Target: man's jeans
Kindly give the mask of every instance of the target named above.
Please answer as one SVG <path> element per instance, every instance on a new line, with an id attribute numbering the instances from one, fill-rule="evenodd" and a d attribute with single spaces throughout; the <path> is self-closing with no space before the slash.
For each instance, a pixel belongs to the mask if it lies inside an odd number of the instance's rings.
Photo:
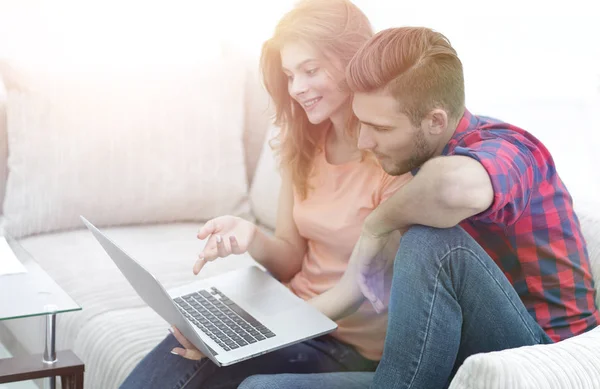
<path id="1" fill-rule="evenodd" d="M 254 374 L 299 373 L 312 373 L 346 371 L 358 370 L 363 371 L 374 371 L 378 362 L 365 359 L 352 347 L 338 341 L 330 336 L 324 336 L 297 344 L 226 367 L 217 367 L 213 362 L 206 358 L 199 361 L 191 361 L 170 353 L 174 347 L 181 347 L 173 335 L 169 335 L 141 361 L 120 387 L 122 389 L 180 389 L 184 388 L 189 389 L 234 389 L 246 378 Z"/>
<path id="2" fill-rule="evenodd" d="M 354 373 L 266 376 L 255 376 L 244 381 L 240 389 L 259 388 L 268 389 L 369 388 L 438 389 L 446 388 L 456 371 L 468 356 L 478 353 L 552 342 L 528 312 L 515 291 L 502 272 L 484 250 L 460 227 L 441 229 L 414 225 L 402 238 L 395 262 L 389 309 L 389 320 L 383 357 L 375 373 Z"/>

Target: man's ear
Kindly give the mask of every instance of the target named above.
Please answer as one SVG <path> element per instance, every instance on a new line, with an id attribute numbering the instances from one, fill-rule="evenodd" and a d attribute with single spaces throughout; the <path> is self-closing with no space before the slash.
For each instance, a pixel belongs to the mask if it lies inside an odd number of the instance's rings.
<path id="1" fill-rule="evenodd" d="M 445 131 L 448 126 L 448 116 L 445 110 L 437 108 L 430 111 L 428 115 L 426 116 L 424 129 L 431 135 L 439 135 L 445 132 Z"/>

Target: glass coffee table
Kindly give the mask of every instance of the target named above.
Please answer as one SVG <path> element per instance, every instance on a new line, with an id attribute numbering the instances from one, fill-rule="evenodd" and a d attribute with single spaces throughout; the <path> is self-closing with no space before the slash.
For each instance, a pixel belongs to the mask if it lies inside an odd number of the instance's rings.
<path id="1" fill-rule="evenodd" d="M 22 356 L 12 358 L 0 359 L 0 384 L 4 383 L 43 378 L 48 378 L 47 386 L 54 389 L 56 385 L 56 376 L 61 377 L 63 389 L 83 389 L 83 383 L 84 363 L 70 350 L 56 352 L 55 348 L 56 314 L 81 310 L 80 306 L 39 266 L 28 252 L 14 239 L 6 237 L 8 244 L 27 272 L 14 274 L 0 275 L 0 321 L 21 318 L 39 316 L 45 316 L 45 346 L 43 354 Z"/>

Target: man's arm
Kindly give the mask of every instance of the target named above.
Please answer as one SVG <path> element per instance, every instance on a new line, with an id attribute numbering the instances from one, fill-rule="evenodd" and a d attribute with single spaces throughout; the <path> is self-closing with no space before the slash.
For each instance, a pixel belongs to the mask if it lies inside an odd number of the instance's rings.
<path id="1" fill-rule="evenodd" d="M 486 210 L 493 203 L 494 193 L 490 178 L 486 170 L 479 162 L 472 158 L 464 156 L 445 156 L 432 159 L 423 165 L 417 175 L 387 200 L 378 206 L 367 218 L 363 227 L 363 233 L 376 237 L 386 235 L 395 230 L 404 230 L 412 225 L 417 224 L 441 228 L 447 228 L 455 226 L 463 220 Z"/>

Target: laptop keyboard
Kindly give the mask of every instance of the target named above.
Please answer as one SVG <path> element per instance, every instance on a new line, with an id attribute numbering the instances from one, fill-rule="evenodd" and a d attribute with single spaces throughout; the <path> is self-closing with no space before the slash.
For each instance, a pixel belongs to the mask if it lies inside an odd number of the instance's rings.
<path id="1" fill-rule="evenodd" d="M 241 308 L 216 288 L 212 286 L 211 290 L 203 290 L 173 299 L 185 317 L 226 351 L 249 345 L 276 336 L 273 332 Z"/>

